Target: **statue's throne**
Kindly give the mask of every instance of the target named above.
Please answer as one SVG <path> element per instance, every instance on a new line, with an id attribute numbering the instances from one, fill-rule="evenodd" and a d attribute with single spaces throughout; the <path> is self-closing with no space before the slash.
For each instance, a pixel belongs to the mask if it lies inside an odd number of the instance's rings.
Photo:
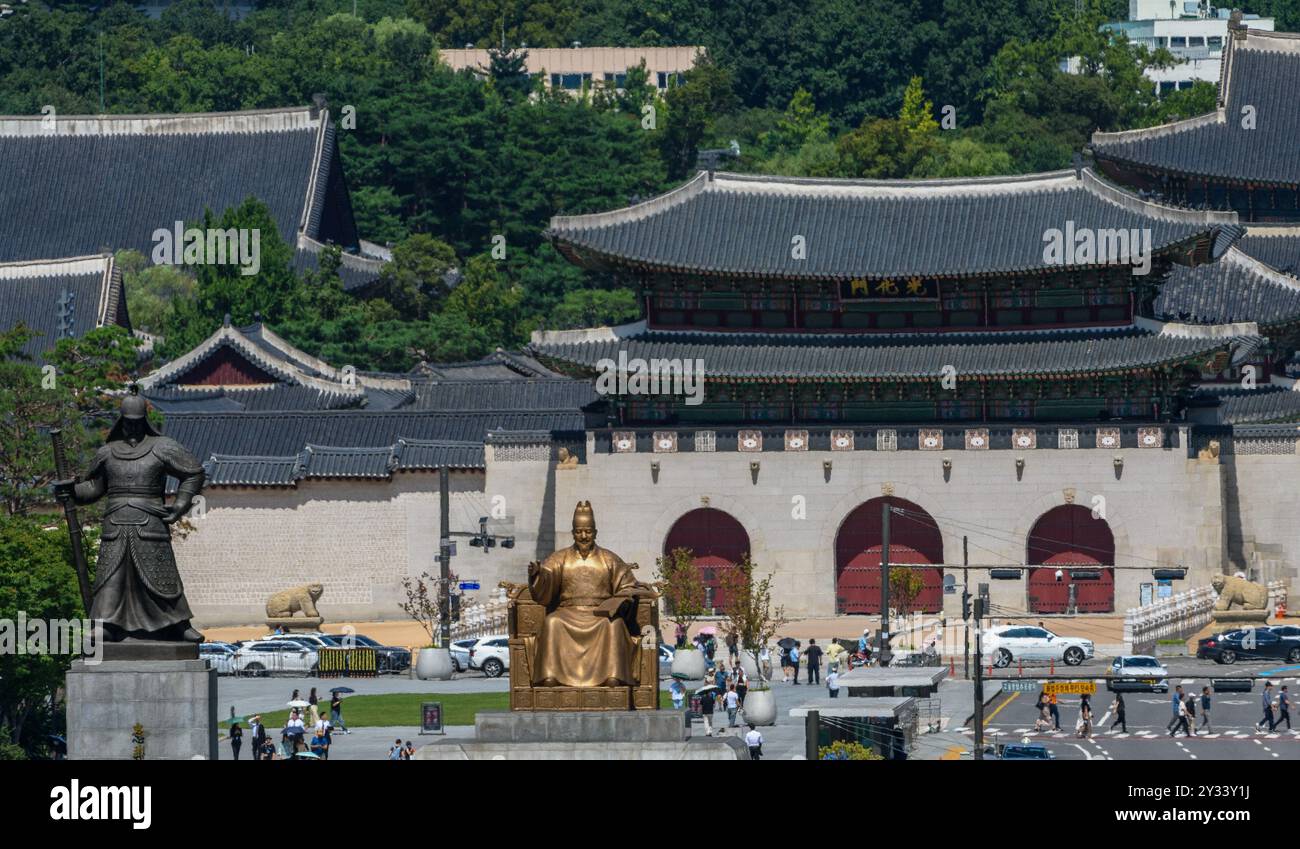
<path id="1" fill-rule="evenodd" d="M 512 710 L 550 710 L 563 711 L 586 710 L 649 710 L 658 708 L 658 681 L 659 659 L 657 594 L 646 588 L 636 601 L 635 620 L 639 633 L 630 635 L 628 650 L 632 655 L 631 668 L 636 681 L 633 686 L 605 687 L 533 687 L 532 674 L 538 636 L 548 611 L 547 607 L 533 600 L 527 586 L 502 581 L 501 586 L 508 590 L 508 621 L 510 664 L 510 706 Z"/>

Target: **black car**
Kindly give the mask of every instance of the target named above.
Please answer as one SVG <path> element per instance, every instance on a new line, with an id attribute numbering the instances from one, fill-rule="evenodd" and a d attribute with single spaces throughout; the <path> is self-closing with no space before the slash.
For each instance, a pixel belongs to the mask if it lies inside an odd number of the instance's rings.
<path id="1" fill-rule="evenodd" d="M 328 635 L 341 644 L 350 637 L 357 647 L 372 648 L 376 651 L 377 672 L 401 672 L 409 669 L 411 665 L 411 651 L 405 647 L 385 646 L 369 637 L 358 634 L 345 635 L 341 634 Z"/>
<path id="2" fill-rule="evenodd" d="M 1233 664 L 1239 659 L 1284 659 L 1291 663 L 1300 663 L 1300 638 L 1279 634 L 1277 629 L 1266 627 L 1233 630 L 1199 640 L 1196 657 L 1203 659 L 1210 659 L 1222 664 Z"/>

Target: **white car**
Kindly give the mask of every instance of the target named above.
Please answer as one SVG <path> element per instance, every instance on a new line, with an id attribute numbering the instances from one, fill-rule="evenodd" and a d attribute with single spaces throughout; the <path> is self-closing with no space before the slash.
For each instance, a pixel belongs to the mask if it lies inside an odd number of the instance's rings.
<path id="1" fill-rule="evenodd" d="M 219 675 L 227 675 L 235 673 L 234 658 L 237 648 L 230 644 L 218 642 L 206 642 L 199 645 L 200 659 L 208 661 L 208 667 L 217 671 Z"/>
<path id="2" fill-rule="evenodd" d="M 470 658 L 470 650 L 478 641 L 478 637 L 452 641 L 449 651 L 455 672 L 463 672 L 471 669 Z"/>
<path id="3" fill-rule="evenodd" d="M 504 635 L 481 638 L 469 649 L 469 665 L 471 669 L 478 669 L 483 671 L 487 677 L 494 678 L 499 677 L 509 669 L 509 659 L 508 636 Z"/>
<path id="4" fill-rule="evenodd" d="M 316 651 L 296 642 L 271 640 L 258 640 L 243 645 L 235 652 L 232 661 L 235 672 L 251 674 L 270 674 L 280 672 L 303 674 L 314 674 L 317 666 L 318 655 Z"/>
<path id="5" fill-rule="evenodd" d="M 1153 656 L 1130 656 L 1118 656 L 1112 661 L 1111 670 L 1112 679 L 1110 689 L 1114 690 L 1117 683 L 1122 689 L 1137 688 L 1147 688 L 1163 693 L 1168 692 L 1168 670 Z M 1129 680 L 1120 681 L 1114 680 L 1122 677 Z"/>
<path id="6" fill-rule="evenodd" d="M 1019 625 L 1009 625 L 986 630 L 983 635 L 983 647 L 987 660 L 997 667 L 1002 668 L 1021 660 L 1036 661 L 1061 661 L 1068 666 L 1075 666 L 1094 656 L 1094 644 L 1091 640 L 1060 636 L 1043 628 Z"/>

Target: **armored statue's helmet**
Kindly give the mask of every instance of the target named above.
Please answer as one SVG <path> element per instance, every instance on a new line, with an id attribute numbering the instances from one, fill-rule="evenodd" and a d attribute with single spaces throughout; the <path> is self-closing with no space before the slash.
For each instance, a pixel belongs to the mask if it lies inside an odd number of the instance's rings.
<path id="1" fill-rule="evenodd" d="M 156 436 L 160 435 L 149 422 L 147 416 L 149 406 L 147 400 L 138 394 L 139 386 L 133 383 L 130 387 L 130 393 L 124 398 L 120 410 L 120 415 L 109 434 L 107 441 L 111 442 L 126 439 L 125 422 L 129 420 L 134 421 L 138 420 L 143 421 L 144 433 L 151 436 Z"/>

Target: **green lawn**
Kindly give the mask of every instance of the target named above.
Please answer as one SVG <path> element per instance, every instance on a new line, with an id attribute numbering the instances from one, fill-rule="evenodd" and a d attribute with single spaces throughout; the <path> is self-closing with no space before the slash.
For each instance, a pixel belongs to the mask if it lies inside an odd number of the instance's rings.
<path id="1" fill-rule="evenodd" d="M 350 728 L 396 726 L 416 726 L 420 724 L 422 703 L 435 701 L 443 703 L 444 725 L 472 725 L 477 712 L 487 710 L 509 710 L 509 693 L 411 693 L 349 696 L 343 699 L 343 714 L 346 725 Z M 289 708 L 261 714 L 266 729 L 281 729 L 287 720 Z M 660 691 L 660 708 L 671 708 L 671 701 L 666 691 Z M 328 699 L 319 703 L 323 713 L 328 713 Z M 223 729 L 229 725 L 228 719 L 220 724 Z"/>

